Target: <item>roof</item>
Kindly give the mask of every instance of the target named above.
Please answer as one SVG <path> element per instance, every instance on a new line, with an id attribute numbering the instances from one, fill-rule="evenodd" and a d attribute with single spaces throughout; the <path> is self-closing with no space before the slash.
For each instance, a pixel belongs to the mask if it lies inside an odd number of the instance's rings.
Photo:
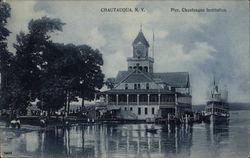
<path id="1" fill-rule="evenodd" d="M 170 94 L 175 94 L 175 92 L 165 89 L 125 89 L 127 90 L 123 89 L 112 89 L 110 90 L 109 90 L 101 92 L 100 93 L 100 94 L 104 93 L 102 94 L 120 94 L 118 93 L 125 94 L 145 94 L 143 93 L 148 94 L 152 93 L 155 94 L 159 93 Z"/>
<path id="2" fill-rule="evenodd" d="M 169 72 L 165 73 L 154 73 L 152 74 L 154 79 L 160 78 L 163 82 L 170 84 L 170 86 L 174 87 L 178 87 L 180 88 L 190 86 L 188 85 L 189 83 L 189 73 L 187 72 Z"/>
<path id="3" fill-rule="evenodd" d="M 128 71 L 119 71 L 117 76 L 115 80 L 116 85 L 117 84 L 121 82 L 128 83 L 148 82 L 150 82 L 154 81 L 158 83 L 164 83 L 168 84 L 173 87 L 180 88 L 184 88 L 189 86 L 189 73 L 187 72 L 176 72 L 158 73 L 148 73 L 144 72 L 136 73 L 132 70 Z"/>
<path id="4" fill-rule="evenodd" d="M 116 84 L 119 83 L 127 77 L 132 73 L 133 73 L 133 70 L 129 70 L 131 71 L 119 71 L 115 79 L 115 82 Z"/>
<path id="5" fill-rule="evenodd" d="M 144 35 L 142 32 L 143 31 L 140 31 L 137 36 L 133 42 L 133 45 L 139 43 L 137 42 L 141 42 L 148 47 L 149 47 L 149 44 Z"/>

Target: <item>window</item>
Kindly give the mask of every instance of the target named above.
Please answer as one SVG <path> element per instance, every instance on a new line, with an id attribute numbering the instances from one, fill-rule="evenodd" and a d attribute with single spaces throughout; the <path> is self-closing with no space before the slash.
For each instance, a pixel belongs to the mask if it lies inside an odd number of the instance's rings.
<path id="1" fill-rule="evenodd" d="M 148 72 L 148 67 L 145 66 L 144 69 L 145 72 Z"/>
<path id="2" fill-rule="evenodd" d="M 143 67 L 141 66 L 140 65 L 139 70 L 142 71 Z"/>
<path id="3" fill-rule="evenodd" d="M 128 84 L 125 84 L 125 89 L 128 89 Z"/>
<path id="4" fill-rule="evenodd" d="M 153 106 L 152 108 L 152 113 L 154 116 L 155 112 L 154 110 L 155 110 Z"/>
<path id="5" fill-rule="evenodd" d="M 141 115 L 141 108 L 139 106 L 138 111 L 138 115 Z"/>
<path id="6" fill-rule="evenodd" d="M 130 95 L 129 96 L 129 102 L 137 102 L 137 96 L 132 94 Z"/>
<path id="7" fill-rule="evenodd" d="M 125 107 L 124 110 L 127 111 L 127 107 Z"/>
<path id="8" fill-rule="evenodd" d="M 133 109 L 134 108 L 130 107 L 130 111 L 133 111 Z"/>
<path id="9" fill-rule="evenodd" d="M 137 88 L 140 89 L 140 84 L 139 85 L 138 83 Z"/>
<path id="10" fill-rule="evenodd" d="M 132 66 L 129 66 L 129 70 L 132 70 Z"/>
<path id="11" fill-rule="evenodd" d="M 146 107 L 145 109 L 145 115 L 149 114 L 148 113 L 148 109 Z"/>
<path id="12" fill-rule="evenodd" d="M 134 84 L 134 89 L 137 89 L 137 84 Z"/>
<path id="13" fill-rule="evenodd" d="M 149 89 L 149 83 L 146 83 L 146 89 Z"/>

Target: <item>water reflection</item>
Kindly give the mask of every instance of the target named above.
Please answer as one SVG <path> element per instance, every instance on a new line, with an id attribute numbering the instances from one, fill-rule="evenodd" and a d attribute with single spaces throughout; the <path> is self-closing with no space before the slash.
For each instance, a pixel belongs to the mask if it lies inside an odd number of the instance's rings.
<path id="1" fill-rule="evenodd" d="M 211 127 L 209 124 L 183 125 L 176 126 L 164 125 L 155 126 L 158 132 L 154 134 L 145 131 L 152 126 L 149 124 L 127 124 L 123 125 L 119 125 L 106 125 L 78 126 L 67 128 L 55 128 L 51 130 L 42 130 L 25 133 L 21 133 L 9 131 L 0 131 L 2 137 L 6 137 L 5 142 L 8 146 L 8 150 L 15 151 L 17 155 L 23 155 L 33 157 L 39 157 L 44 158 L 51 157 L 55 158 L 68 157 L 104 158 L 115 157 L 160 157 L 187 158 L 206 157 L 210 158 L 215 157 L 232 157 L 245 156 L 250 145 L 249 134 L 247 130 L 239 134 L 238 132 L 238 128 L 234 128 L 234 125 L 223 125 Z M 235 141 L 245 145 L 240 150 L 234 143 Z M 8 140 L 6 135 L 11 135 L 12 132 L 12 138 Z M 241 139 L 240 134 L 245 137 Z M 240 154 L 242 152 L 245 154 Z"/>
<path id="2" fill-rule="evenodd" d="M 106 158 L 111 157 L 164 157 L 167 155 L 174 155 L 182 153 L 184 155 L 190 153 L 190 148 L 192 141 L 192 126 L 155 126 L 158 130 L 156 134 L 146 132 L 146 129 L 152 126 L 148 124 L 135 124 L 133 125 L 104 125 L 82 126 L 77 126 L 69 128 L 56 128 L 52 130 L 44 130 L 17 135 L 10 142 L 11 150 L 16 151 L 17 154 L 20 154 L 33 157 L 83 157 L 102 157 Z"/>

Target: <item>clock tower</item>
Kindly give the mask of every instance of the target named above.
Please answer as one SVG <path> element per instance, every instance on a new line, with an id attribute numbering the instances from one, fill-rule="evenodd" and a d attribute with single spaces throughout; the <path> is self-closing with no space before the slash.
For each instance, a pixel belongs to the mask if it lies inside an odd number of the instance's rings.
<path id="1" fill-rule="evenodd" d="M 153 67 L 154 59 L 150 57 L 149 58 L 148 52 L 149 54 L 149 44 L 144 35 L 141 29 L 137 36 L 133 42 L 132 44 L 133 48 L 133 55 L 132 59 L 130 56 L 127 60 L 128 64 L 128 70 L 138 69 L 144 72 L 153 72 Z"/>

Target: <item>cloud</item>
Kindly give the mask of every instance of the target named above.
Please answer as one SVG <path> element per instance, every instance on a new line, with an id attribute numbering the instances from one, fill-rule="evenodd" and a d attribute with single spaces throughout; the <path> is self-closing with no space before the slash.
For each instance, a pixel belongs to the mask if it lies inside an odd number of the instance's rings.
<path id="1" fill-rule="evenodd" d="M 126 71 L 127 69 L 127 63 L 125 62 L 127 58 L 126 53 L 121 50 L 116 51 L 114 54 L 108 55 L 106 55 L 104 59 L 104 64 L 106 65 L 104 69 L 104 70 L 106 73 L 106 77 L 114 77 L 116 76 L 118 71 L 123 71 L 121 70 Z"/>
<path id="2" fill-rule="evenodd" d="M 99 49 L 104 46 L 105 46 L 106 42 L 107 43 L 105 38 L 104 38 L 102 34 L 98 29 L 99 28 L 93 28 L 90 32 L 90 34 L 88 36 L 88 40 L 86 42 L 87 44 L 96 48 Z"/>
<path id="3" fill-rule="evenodd" d="M 36 1 L 24 1 L 20 3 L 19 1 L 10 1 L 11 9 L 11 17 L 8 21 L 7 25 L 8 29 L 12 32 L 8 38 L 8 44 L 10 51 L 14 52 L 15 51 L 12 46 L 13 42 L 15 42 L 16 36 L 20 31 L 28 32 L 28 24 L 31 19 L 36 19 L 46 15 L 48 16 L 45 11 L 40 11 L 38 12 L 34 11 L 34 7 L 36 3 Z"/>

